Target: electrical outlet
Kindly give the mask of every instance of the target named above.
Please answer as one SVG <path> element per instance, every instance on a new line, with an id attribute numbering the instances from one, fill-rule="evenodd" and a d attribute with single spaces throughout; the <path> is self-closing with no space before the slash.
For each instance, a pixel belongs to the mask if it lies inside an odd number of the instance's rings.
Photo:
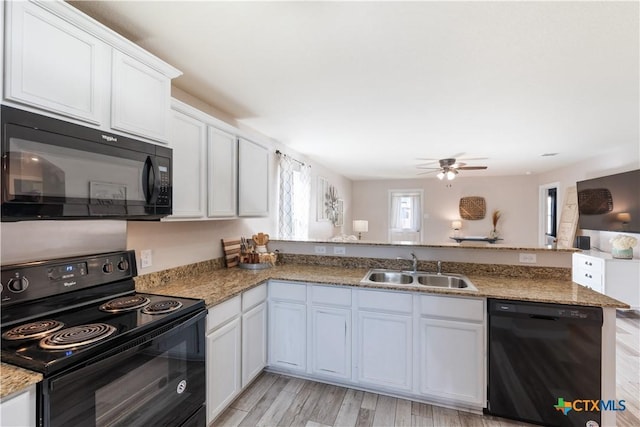
<path id="1" fill-rule="evenodd" d="M 141 250 L 140 255 L 140 267 L 143 268 L 147 268 L 152 266 L 152 252 L 151 248 L 146 250 Z"/>
<path id="2" fill-rule="evenodd" d="M 524 263 L 535 263 L 537 262 L 537 258 L 536 254 L 532 253 L 520 253 L 519 256 L 519 262 Z"/>
<path id="3" fill-rule="evenodd" d="M 341 247 L 337 246 L 333 248 L 333 251 L 334 255 L 345 255 L 346 253 L 346 249 L 345 247 Z"/>
<path id="4" fill-rule="evenodd" d="M 326 246 L 315 246 L 314 249 L 315 254 L 326 254 Z"/>

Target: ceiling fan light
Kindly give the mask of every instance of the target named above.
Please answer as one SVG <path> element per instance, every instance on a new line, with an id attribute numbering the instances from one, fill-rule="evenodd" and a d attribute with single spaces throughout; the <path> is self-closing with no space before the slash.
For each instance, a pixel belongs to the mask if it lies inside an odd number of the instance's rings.
<path id="1" fill-rule="evenodd" d="M 456 172 L 452 170 L 448 170 L 446 173 L 446 176 L 448 180 L 453 180 L 455 177 L 457 172 Z"/>
<path id="2" fill-rule="evenodd" d="M 444 178 L 445 174 L 443 171 L 441 171 L 436 175 L 439 180 L 442 180 Z"/>

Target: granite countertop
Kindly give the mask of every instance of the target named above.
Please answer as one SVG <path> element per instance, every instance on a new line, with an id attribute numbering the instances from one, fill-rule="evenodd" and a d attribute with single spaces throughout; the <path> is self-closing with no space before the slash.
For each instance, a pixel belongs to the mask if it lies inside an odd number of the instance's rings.
<path id="1" fill-rule="evenodd" d="M 15 393 L 22 391 L 28 387 L 41 381 L 43 378 L 41 374 L 27 370 L 11 365 L 4 363 L 0 363 L 0 400 Z"/>
<path id="2" fill-rule="evenodd" d="M 409 286 L 392 286 L 380 284 L 360 284 L 368 268 L 352 268 L 295 264 L 287 264 L 260 271 L 241 270 L 237 268 L 212 271 L 176 279 L 166 284 L 153 287 L 137 286 L 138 291 L 172 296 L 204 299 L 207 307 L 211 307 L 262 283 L 268 280 L 280 280 L 383 289 L 438 294 L 494 298 L 576 305 L 621 308 L 629 308 L 629 306 L 607 296 L 581 286 L 569 280 L 555 279 L 521 278 L 467 274 L 469 278 L 479 291 L 474 291 L 459 289 L 446 289 Z"/>
<path id="3" fill-rule="evenodd" d="M 314 244 L 327 244 L 371 246 L 406 247 L 446 248 L 486 249 L 491 250 L 514 251 L 521 251 L 523 250 L 535 252 L 565 252 L 570 253 L 582 251 L 580 249 L 574 248 L 554 248 L 550 246 L 541 246 L 519 245 L 500 243 L 493 243 L 493 244 L 482 242 L 467 241 L 461 244 L 456 242 L 428 243 L 404 242 L 396 242 L 365 240 L 340 240 L 314 239 L 300 240 L 270 239 L 271 244 L 276 243 L 284 243 L 303 244 L 307 243 Z M 460 240 L 466 237 L 460 236 Z M 468 240 L 473 237 L 467 236 Z"/>

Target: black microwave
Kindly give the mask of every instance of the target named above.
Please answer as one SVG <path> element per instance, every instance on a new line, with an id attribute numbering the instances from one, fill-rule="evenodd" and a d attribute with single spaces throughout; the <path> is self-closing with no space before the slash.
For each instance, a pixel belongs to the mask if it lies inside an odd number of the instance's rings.
<path id="1" fill-rule="evenodd" d="M 1 109 L 2 190 L 1 221 L 65 219 L 141 219 L 157 220 L 172 213 L 172 149 L 74 124 L 3 105 Z"/>

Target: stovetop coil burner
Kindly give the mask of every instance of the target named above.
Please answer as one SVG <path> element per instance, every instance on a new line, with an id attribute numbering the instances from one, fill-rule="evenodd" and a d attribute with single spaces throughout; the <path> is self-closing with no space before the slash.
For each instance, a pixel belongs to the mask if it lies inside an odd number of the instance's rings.
<path id="1" fill-rule="evenodd" d="M 139 295 L 130 295 L 132 296 L 127 296 L 108 301 L 107 303 L 101 305 L 99 308 L 102 311 L 112 313 L 116 313 L 134 310 L 145 306 L 151 302 L 149 298 Z"/>
<path id="2" fill-rule="evenodd" d="M 39 343 L 40 347 L 47 350 L 63 350 L 87 345 L 104 339 L 116 332 L 116 328 L 110 325 L 101 323 L 90 324 L 67 328 L 54 333 L 42 339 Z"/>
<path id="3" fill-rule="evenodd" d="M 2 338 L 9 340 L 38 339 L 64 328 L 64 323 L 54 320 L 47 319 L 18 326 L 9 330 L 2 334 Z"/>
<path id="4" fill-rule="evenodd" d="M 152 303 L 146 306 L 142 309 L 142 313 L 154 315 L 161 314 L 169 313 L 179 309 L 182 307 L 182 303 L 178 301 L 174 300 L 163 300 Z"/>

